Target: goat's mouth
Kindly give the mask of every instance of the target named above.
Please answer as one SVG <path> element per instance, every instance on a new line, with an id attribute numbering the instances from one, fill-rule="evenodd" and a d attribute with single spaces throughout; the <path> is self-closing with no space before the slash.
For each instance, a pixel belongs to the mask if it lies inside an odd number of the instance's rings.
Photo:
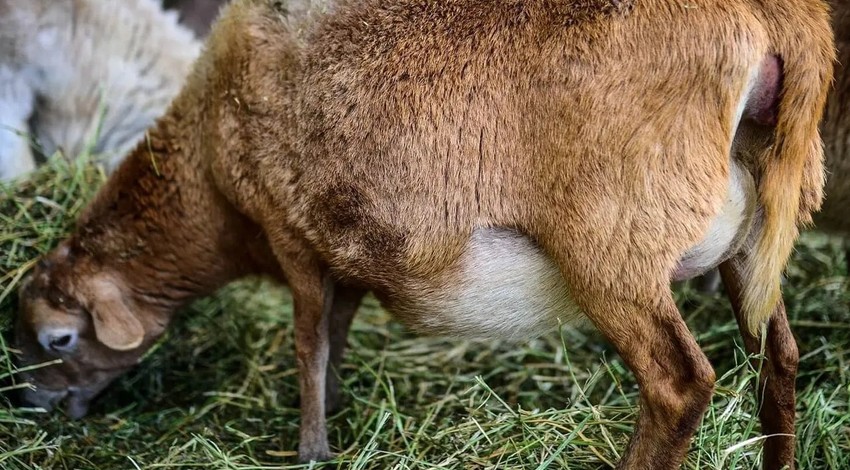
<path id="1" fill-rule="evenodd" d="M 43 387 L 35 386 L 32 388 L 26 388 L 22 390 L 21 397 L 24 403 L 28 405 L 44 409 L 49 412 L 64 402 L 64 407 L 67 415 L 73 419 L 80 419 L 88 414 L 90 403 L 94 395 L 87 390 L 76 387 L 69 387 L 63 390 L 54 390 Z"/>

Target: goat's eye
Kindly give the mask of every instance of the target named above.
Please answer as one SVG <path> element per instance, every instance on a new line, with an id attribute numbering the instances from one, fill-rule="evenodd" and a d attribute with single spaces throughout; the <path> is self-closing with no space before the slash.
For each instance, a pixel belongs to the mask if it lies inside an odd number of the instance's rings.
<path id="1" fill-rule="evenodd" d="M 62 307 L 62 308 L 66 307 L 67 301 L 65 296 L 61 294 L 55 294 L 52 299 L 51 299 L 55 306 L 58 307 Z"/>
<path id="2" fill-rule="evenodd" d="M 64 293 L 54 291 L 49 294 L 49 302 L 55 307 L 59 308 L 68 309 L 73 308 L 73 304 L 72 300 L 67 297 Z"/>

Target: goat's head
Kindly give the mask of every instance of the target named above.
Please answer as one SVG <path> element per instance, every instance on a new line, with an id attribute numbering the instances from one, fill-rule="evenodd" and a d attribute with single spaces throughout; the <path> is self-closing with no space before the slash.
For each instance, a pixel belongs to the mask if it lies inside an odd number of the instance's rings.
<path id="1" fill-rule="evenodd" d="M 34 271 L 24 281 L 20 289 L 20 309 L 16 327 L 14 344 L 19 353 L 19 365 L 24 366 L 37 366 L 21 375 L 33 386 L 24 390 L 23 399 L 30 404 L 50 410 L 65 399 L 68 415 L 78 419 L 87 413 L 90 401 L 117 377 L 135 365 L 144 353 L 163 332 L 167 319 L 134 295 L 125 277 L 88 256 L 75 253 L 70 244 L 65 243 L 40 261 Z M 52 361 L 58 364 L 37 367 Z"/>

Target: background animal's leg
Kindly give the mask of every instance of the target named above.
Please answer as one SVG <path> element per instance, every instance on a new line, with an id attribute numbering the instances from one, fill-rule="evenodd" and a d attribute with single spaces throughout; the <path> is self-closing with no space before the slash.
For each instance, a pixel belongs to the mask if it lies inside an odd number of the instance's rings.
<path id="1" fill-rule="evenodd" d="M 721 286 L 721 276 L 717 270 L 712 270 L 697 278 L 694 282 L 696 283 L 696 287 L 701 293 L 709 294 L 717 292 Z"/>
<path id="2" fill-rule="evenodd" d="M 339 284 L 335 284 L 331 313 L 328 320 L 330 348 L 329 359 L 326 382 L 326 410 L 330 411 L 335 410 L 339 403 L 339 394 L 340 368 L 347 343 L 348 333 L 354 316 L 360 304 L 365 292 L 361 290 Z"/>
<path id="3" fill-rule="evenodd" d="M 29 139 L 25 134 L 20 134 L 26 132 L 26 122 L 12 123 L 0 118 L 0 181 L 7 181 L 21 177 L 33 171 L 36 166 Z M 0 99 L 0 108 L 5 107 L 4 103 Z"/>
<path id="4" fill-rule="evenodd" d="M 299 458 L 302 462 L 327 460 L 332 458 L 327 439 L 325 397 L 327 369 L 329 354 L 328 320 L 333 298 L 334 283 L 329 276 L 323 274 L 316 262 L 302 259 L 297 255 L 281 259 L 281 265 L 293 294 L 296 355 L 299 373 L 301 422 L 300 427 Z"/>
<path id="5" fill-rule="evenodd" d="M 761 365 L 759 382 L 760 416 L 763 434 L 769 436 L 764 442 L 764 466 L 765 470 L 793 469 L 795 464 L 795 384 L 799 359 L 799 352 L 787 320 L 784 304 L 781 299 L 768 324 L 764 348 L 765 359 Z M 751 354 L 761 353 L 761 339 L 749 333 L 746 320 L 741 311 L 741 295 L 745 281 L 743 260 L 740 256 L 720 265 L 720 271 L 741 331 L 747 351 Z"/>
<path id="6" fill-rule="evenodd" d="M 29 127 L 27 121 L 32 114 L 35 100 L 34 92 L 19 71 L 0 66 L 0 181 L 6 181 L 22 176 L 35 169 L 35 160 L 33 156 L 29 134 Z"/>

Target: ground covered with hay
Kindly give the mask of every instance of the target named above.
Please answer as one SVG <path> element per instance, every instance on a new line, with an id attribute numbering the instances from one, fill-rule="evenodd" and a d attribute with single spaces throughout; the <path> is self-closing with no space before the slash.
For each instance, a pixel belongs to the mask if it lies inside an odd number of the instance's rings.
<path id="1" fill-rule="evenodd" d="M 287 291 L 260 280 L 247 280 L 231 286 L 181 313 L 170 331 L 138 367 L 107 390 L 86 419 L 74 423 L 59 413 L 16 408 L 0 397 L 0 469 L 123 469 L 146 468 L 273 469 L 285 468 L 416 469 L 610 468 L 617 462 L 636 418 L 637 392 L 634 379 L 608 344 L 597 333 L 567 329 L 523 344 L 482 343 L 413 337 L 369 299 L 356 317 L 342 374 L 344 407 L 329 419 L 330 441 L 340 457 L 330 464 L 296 465 L 295 453 L 298 423 L 296 373 L 292 339 L 291 304 Z M 809 234 L 794 255 L 785 292 L 789 313 L 802 355 L 798 388 L 798 460 L 801 469 L 850 469 L 850 282 L 840 242 Z M 0 363 L 0 391 L 27 386 L 17 381 L 7 342 L 16 307 L 16 285 L 38 256 L 51 248 L 69 230 L 76 215 L 103 180 L 103 173 L 90 164 L 67 164 L 56 158 L 28 182 L 0 189 L 0 328 L 4 333 Z M 688 323 L 718 371 L 717 392 L 691 447 L 686 469 L 759 469 L 762 447 L 754 397 L 755 371 L 746 360 L 728 304 L 722 296 L 705 296 L 681 287 L 677 296 Z"/>

